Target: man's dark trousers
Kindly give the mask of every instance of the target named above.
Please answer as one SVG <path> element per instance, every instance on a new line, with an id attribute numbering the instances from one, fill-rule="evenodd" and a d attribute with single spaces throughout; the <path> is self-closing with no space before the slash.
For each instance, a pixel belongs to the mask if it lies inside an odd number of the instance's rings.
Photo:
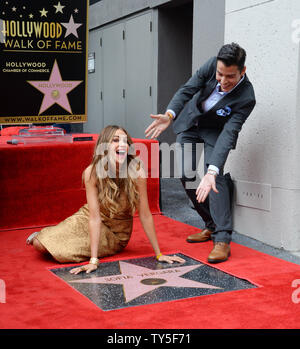
<path id="1" fill-rule="evenodd" d="M 216 178 L 216 185 L 218 192 L 216 194 L 212 189 L 204 203 L 199 203 L 196 198 L 196 188 L 198 187 L 200 179 L 197 173 L 197 169 L 198 165 L 197 161 L 196 152 L 197 144 L 204 143 L 204 165 L 210 157 L 213 151 L 215 143 L 219 135 L 219 131 L 215 129 L 202 129 L 195 125 L 189 129 L 177 135 L 176 144 L 176 156 L 177 164 L 180 166 L 179 171 L 182 183 L 188 196 L 192 202 L 196 210 L 203 220 L 206 228 L 214 232 L 211 236 L 214 242 L 225 242 L 229 244 L 231 242 L 232 228 L 232 203 L 233 183 L 229 174 L 223 174 L 223 168 L 219 169 L 219 174 Z M 208 170 L 206 164 L 203 172 Z"/>

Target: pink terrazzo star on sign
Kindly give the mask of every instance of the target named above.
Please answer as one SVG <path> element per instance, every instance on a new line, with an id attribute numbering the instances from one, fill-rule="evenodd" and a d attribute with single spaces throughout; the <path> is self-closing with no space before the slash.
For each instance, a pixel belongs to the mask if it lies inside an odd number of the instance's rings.
<path id="1" fill-rule="evenodd" d="M 65 34 L 65 38 L 71 34 L 72 34 L 78 38 L 77 27 L 78 29 L 81 25 L 82 27 L 82 23 L 75 23 L 72 15 L 71 15 L 68 23 L 60 23 L 67 29 Z"/>
<path id="2" fill-rule="evenodd" d="M 66 81 L 62 80 L 61 74 L 56 59 L 55 61 L 48 81 L 26 81 L 45 95 L 44 96 L 39 112 L 39 115 L 56 103 L 57 104 L 67 111 L 72 114 L 71 106 L 68 99 L 67 94 L 80 84 L 83 81 Z"/>
<path id="3" fill-rule="evenodd" d="M 203 265 L 201 264 L 186 266 L 182 266 L 171 268 L 155 270 L 120 261 L 119 263 L 121 272 L 121 274 L 101 277 L 97 277 L 72 281 L 69 282 L 76 283 L 112 284 L 123 284 L 124 294 L 126 303 L 161 286 L 176 287 L 192 287 L 197 288 L 220 289 L 219 287 L 183 278 L 181 276 Z"/>

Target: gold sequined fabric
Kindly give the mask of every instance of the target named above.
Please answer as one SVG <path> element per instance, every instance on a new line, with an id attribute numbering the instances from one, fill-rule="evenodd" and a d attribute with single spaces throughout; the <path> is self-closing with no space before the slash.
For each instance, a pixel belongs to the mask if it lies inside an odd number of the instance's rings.
<path id="1" fill-rule="evenodd" d="M 62 263 L 69 262 L 81 262 L 90 259 L 90 240 L 88 227 L 89 215 L 88 205 L 86 203 L 74 214 L 55 226 L 47 227 L 41 230 L 36 237 L 39 241 L 57 261 Z M 128 201 L 123 196 L 120 201 L 119 211 L 117 215 L 112 215 L 109 211 L 102 207 L 100 208 L 101 220 L 101 230 L 98 251 L 98 258 L 113 255 L 121 251 L 128 243 L 131 235 L 133 224 L 133 218 L 131 214 Z"/>

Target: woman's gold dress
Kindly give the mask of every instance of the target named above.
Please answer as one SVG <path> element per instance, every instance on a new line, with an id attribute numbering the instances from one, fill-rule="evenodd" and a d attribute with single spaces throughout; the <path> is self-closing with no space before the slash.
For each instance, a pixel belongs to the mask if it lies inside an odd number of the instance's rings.
<path id="1" fill-rule="evenodd" d="M 69 262 L 80 262 L 88 260 L 91 256 L 89 230 L 88 226 L 89 216 L 88 204 L 85 204 L 74 214 L 55 226 L 47 227 L 41 230 L 36 236 L 38 240 L 49 252 L 57 261 L 62 263 Z M 120 198 L 119 211 L 116 215 L 111 215 L 109 211 L 103 207 L 100 208 L 101 220 L 101 230 L 98 251 L 98 257 L 102 257 L 116 254 L 126 247 L 129 241 L 131 235 L 133 224 L 133 218 L 128 201 L 124 196 Z"/>

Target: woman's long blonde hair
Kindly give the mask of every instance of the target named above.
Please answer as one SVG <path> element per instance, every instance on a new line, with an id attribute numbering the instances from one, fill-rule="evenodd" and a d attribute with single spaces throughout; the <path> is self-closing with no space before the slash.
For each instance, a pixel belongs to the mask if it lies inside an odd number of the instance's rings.
<path id="1" fill-rule="evenodd" d="M 109 125 L 102 130 L 99 136 L 94 152 L 92 162 L 91 175 L 96 175 L 99 192 L 99 198 L 100 204 L 107 208 L 111 213 L 116 214 L 118 213 L 120 195 L 124 192 L 129 203 L 132 215 L 134 214 L 137 208 L 139 199 L 139 194 L 137 186 L 137 175 L 132 172 L 132 168 L 138 171 L 141 170 L 142 162 L 131 150 L 127 155 L 127 160 L 125 163 L 127 175 L 125 177 L 115 176 L 110 176 L 107 159 L 103 158 L 108 155 L 108 151 L 105 147 L 100 150 L 102 145 L 106 145 L 111 143 L 117 130 L 121 130 L 126 134 L 128 145 L 132 147 L 133 142 L 131 137 L 125 129 L 116 125 Z M 130 163 L 131 171 L 128 170 Z M 132 167 L 133 162 L 136 165 Z"/>

